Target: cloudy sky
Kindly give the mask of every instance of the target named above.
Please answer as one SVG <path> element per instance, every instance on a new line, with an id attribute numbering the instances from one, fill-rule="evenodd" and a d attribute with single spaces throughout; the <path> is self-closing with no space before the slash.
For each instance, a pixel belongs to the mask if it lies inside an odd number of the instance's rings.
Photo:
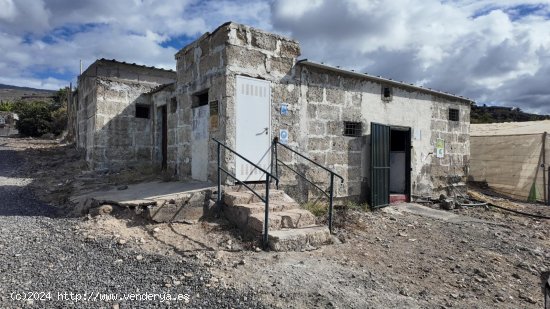
<path id="1" fill-rule="evenodd" d="M 482 0 L 279 0 L 101 0 L 85 1 L 63 0 L 0 0 L 0 83 L 51 89 L 57 89 L 75 80 L 81 58 L 85 68 L 99 57 L 174 69 L 176 51 L 207 31 L 211 31 L 224 22 L 233 21 L 286 35 L 298 40 L 302 46 L 302 57 L 358 71 L 413 83 L 469 97 L 481 104 L 510 106 L 533 112 L 550 114 L 550 1 Z"/>

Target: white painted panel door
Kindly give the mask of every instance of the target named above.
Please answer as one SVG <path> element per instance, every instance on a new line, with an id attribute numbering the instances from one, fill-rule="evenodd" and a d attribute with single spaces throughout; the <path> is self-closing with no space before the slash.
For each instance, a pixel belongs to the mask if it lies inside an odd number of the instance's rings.
<path id="1" fill-rule="evenodd" d="M 271 95 L 270 82 L 241 76 L 237 76 L 236 83 L 236 151 L 243 156 L 266 170 L 270 172 L 271 156 L 271 132 L 270 117 Z M 244 181 L 258 181 L 265 180 L 265 174 L 237 156 L 236 161 L 236 175 L 239 180 Z"/>

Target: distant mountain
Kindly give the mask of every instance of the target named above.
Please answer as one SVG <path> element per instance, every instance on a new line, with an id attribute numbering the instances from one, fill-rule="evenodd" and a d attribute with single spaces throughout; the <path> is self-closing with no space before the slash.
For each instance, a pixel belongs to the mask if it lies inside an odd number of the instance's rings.
<path id="1" fill-rule="evenodd" d="M 542 115 L 534 114 L 523 112 L 520 108 L 516 108 L 495 106 L 485 106 L 487 105 L 479 106 L 473 105 L 471 111 L 471 123 L 489 123 L 512 122 L 520 122 L 542 120 L 550 119 L 550 115 Z"/>
<path id="2" fill-rule="evenodd" d="M 41 100 L 51 100 L 57 91 L 53 90 L 39 89 L 27 87 L 22 87 L 10 85 L 0 84 L 0 102 L 22 100 L 26 101 Z"/>

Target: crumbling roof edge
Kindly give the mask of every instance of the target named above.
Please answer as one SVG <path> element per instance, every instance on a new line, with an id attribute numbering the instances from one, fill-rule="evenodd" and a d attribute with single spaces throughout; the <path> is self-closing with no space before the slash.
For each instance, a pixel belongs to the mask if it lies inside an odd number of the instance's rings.
<path id="1" fill-rule="evenodd" d="M 454 99 L 469 103 L 470 104 L 475 102 L 473 100 L 465 97 L 424 87 L 393 80 L 391 79 L 371 75 L 343 69 L 331 66 L 321 63 L 314 62 L 307 59 L 301 59 L 303 60 L 298 60 L 296 64 L 306 65 L 332 71 L 343 74 L 350 75 L 358 77 L 376 81 L 385 84 L 393 85 L 395 86 L 412 89 Z"/>
<path id="2" fill-rule="evenodd" d="M 171 82 L 173 83 L 162 84 L 154 88 L 147 92 L 146 93 L 146 94 L 151 95 L 155 93 L 159 92 L 171 86 L 175 86 L 176 82 Z"/>
<path id="3" fill-rule="evenodd" d="M 87 71 L 91 68 L 96 64 L 103 62 L 104 63 L 113 63 L 120 64 L 142 68 L 148 69 L 150 70 L 154 70 L 172 73 L 176 74 L 175 70 L 159 68 L 153 66 L 139 65 L 141 64 L 132 63 L 128 63 L 123 61 L 119 61 L 115 59 L 111 59 L 101 58 L 102 59 L 98 59 L 91 64 L 84 72 L 83 70 L 82 76 L 86 75 Z"/>
<path id="4" fill-rule="evenodd" d="M 292 38 L 282 35 L 275 33 L 270 32 L 257 28 L 243 24 L 234 22 L 233 21 L 229 21 L 222 24 L 215 29 L 211 32 L 206 32 L 202 34 L 202 35 L 192 42 L 183 47 L 176 52 L 175 56 L 176 60 L 181 54 L 185 53 L 188 49 L 197 44 L 203 40 L 214 35 L 223 28 L 228 26 L 233 25 L 237 27 L 244 27 L 255 31 L 264 33 L 275 36 L 280 39 L 282 39 L 298 43 L 298 41 Z"/>

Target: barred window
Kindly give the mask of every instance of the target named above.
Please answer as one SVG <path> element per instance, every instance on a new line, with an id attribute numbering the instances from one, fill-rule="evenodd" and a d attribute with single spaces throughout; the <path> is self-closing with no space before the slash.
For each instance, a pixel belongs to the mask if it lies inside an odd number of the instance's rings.
<path id="1" fill-rule="evenodd" d="M 349 122 L 345 121 L 344 124 L 344 130 L 343 135 L 345 136 L 358 137 L 362 135 L 362 123 L 360 122 Z"/>
<path id="2" fill-rule="evenodd" d="M 449 111 L 449 120 L 454 121 L 459 121 L 459 110 L 457 109 L 450 108 Z"/>

